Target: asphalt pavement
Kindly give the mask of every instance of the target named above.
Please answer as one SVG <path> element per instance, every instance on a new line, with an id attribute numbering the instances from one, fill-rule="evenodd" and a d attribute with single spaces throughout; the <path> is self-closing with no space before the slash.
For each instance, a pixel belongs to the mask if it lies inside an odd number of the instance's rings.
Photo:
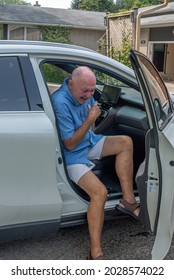
<path id="1" fill-rule="evenodd" d="M 50 236 L 26 239 L 26 240 L 15 241 L 0 245 L 0 260 L 85 260 L 89 253 L 89 238 L 87 224 L 63 229 L 55 234 Z M 144 230 L 143 226 L 138 222 L 130 218 L 121 218 L 114 220 L 105 222 L 102 237 L 102 242 L 105 255 L 112 260 L 151 260 L 151 252 L 155 238 L 153 234 Z M 173 240 L 169 251 L 165 258 L 167 260 L 174 260 L 174 240 Z"/>

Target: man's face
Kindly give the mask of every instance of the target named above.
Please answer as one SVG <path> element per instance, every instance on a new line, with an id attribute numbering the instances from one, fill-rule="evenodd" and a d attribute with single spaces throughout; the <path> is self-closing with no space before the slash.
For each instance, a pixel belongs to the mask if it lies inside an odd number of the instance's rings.
<path id="1" fill-rule="evenodd" d="M 70 90 L 73 96 L 80 104 L 84 104 L 90 97 L 94 95 L 95 90 L 96 86 L 96 80 L 95 76 L 93 77 L 81 77 L 81 78 L 77 80 L 78 79 L 73 80 L 69 80 L 68 87 L 69 85 L 69 90 Z"/>

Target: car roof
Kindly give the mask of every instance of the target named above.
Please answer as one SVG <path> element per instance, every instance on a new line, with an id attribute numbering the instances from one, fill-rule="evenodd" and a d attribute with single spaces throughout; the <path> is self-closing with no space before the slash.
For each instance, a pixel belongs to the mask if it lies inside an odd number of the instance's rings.
<path id="1" fill-rule="evenodd" d="M 30 54 L 47 55 L 51 55 L 62 54 L 62 57 L 69 56 L 71 60 L 72 55 L 76 57 L 77 57 L 77 61 L 79 59 L 91 58 L 94 62 L 95 64 L 95 61 L 101 64 L 101 68 L 103 66 L 114 67 L 113 72 L 116 66 L 120 75 L 124 75 L 126 79 L 126 77 L 130 79 L 130 75 L 133 80 L 132 82 L 136 84 L 137 84 L 137 82 L 135 78 L 134 71 L 130 68 L 124 65 L 117 61 L 95 51 L 87 48 L 75 45 L 66 44 L 40 41 L 34 41 L 12 40 L 0 40 L 0 54 L 8 54 L 12 55 L 14 54 L 18 55 L 23 54 L 32 55 Z"/>
<path id="2" fill-rule="evenodd" d="M 38 49 L 39 48 L 45 47 L 58 48 L 66 48 L 70 49 L 87 50 L 92 52 L 96 52 L 92 50 L 87 48 L 75 45 L 68 44 L 62 43 L 49 42 L 39 41 L 33 41 L 15 40 L 0 40 L 0 49 L 3 49 L 3 45 L 8 46 L 9 49 L 11 49 L 10 45 L 11 46 L 21 46 L 21 47 L 34 46 Z M 8 49 L 7 50 L 8 52 Z"/>

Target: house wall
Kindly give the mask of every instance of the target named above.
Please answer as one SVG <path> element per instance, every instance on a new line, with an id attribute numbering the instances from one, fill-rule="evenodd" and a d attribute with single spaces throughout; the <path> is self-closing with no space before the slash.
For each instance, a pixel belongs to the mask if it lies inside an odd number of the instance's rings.
<path id="1" fill-rule="evenodd" d="M 164 57 L 164 62 L 163 71 L 160 72 L 164 80 L 168 80 L 169 81 L 174 80 L 174 32 L 173 34 L 174 29 L 173 26 L 168 26 L 164 27 L 160 27 L 152 28 L 150 29 L 149 38 L 149 42 L 147 50 L 148 50 L 148 55 L 153 62 L 153 53 L 154 55 L 153 49 L 155 45 L 158 45 L 162 44 L 165 46 Z"/>
<path id="2" fill-rule="evenodd" d="M 159 25 L 155 27 L 141 27 L 140 32 L 140 42 L 139 51 L 148 56 L 158 69 L 159 64 L 162 65 L 163 70 L 159 69 L 161 75 L 164 79 L 169 80 L 174 80 L 174 23 L 173 19 L 173 26 L 164 26 L 160 27 Z M 132 45 L 134 48 L 135 38 L 135 31 L 134 24 L 131 20 L 130 15 L 121 14 L 121 16 L 118 14 L 110 14 L 107 18 L 107 37 L 108 55 L 111 47 L 115 47 L 118 50 L 122 45 L 122 41 L 123 35 L 129 36 L 132 41 Z M 157 48 L 158 44 L 163 44 L 165 48 L 162 59 L 159 52 L 158 54 L 155 51 L 154 46 Z M 154 57 L 157 59 L 154 62 Z"/>
<path id="3" fill-rule="evenodd" d="M 169 80 L 174 80 L 174 43 L 171 43 L 167 44 L 166 63 L 166 71 L 168 79 Z"/>
<path id="4" fill-rule="evenodd" d="M 70 34 L 69 38 L 72 43 L 73 44 L 78 45 L 95 50 L 97 51 L 99 46 L 98 47 L 98 42 L 101 37 L 105 34 L 105 31 L 89 30 L 72 28 L 70 32 Z M 40 31 L 38 27 L 32 26 L 12 25 L 8 25 L 8 39 L 13 40 L 29 40 L 38 41 L 42 40 L 42 36 Z"/>
<path id="5" fill-rule="evenodd" d="M 174 71 L 173 72 L 174 68 L 174 43 L 172 44 L 168 44 L 167 53 L 167 60 L 168 62 L 166 66 L 166 71 L 170 74 L 172 74 Z"/>
<path id="6" fill-rule="evenodd" d="M 79 29 L 71 29 L 70 38 L 70 40 L 73 44 L 78 45 L 89 48 L 93 50 L 99 51 L 98 50 L 98 42 L 100 39 L 105 33 L 104 31 L 91 30 Z"/>
<path id="7" fill-rule="evenodd" d="M 150 29 L 148 28 L 143 28 L 141 29 L 140 40 L 140 49 L 139 49 L 143 54 L 148 56 L 148 45 L 149 39 Z"/>
<path id="8" fill-rule="evenodd" d="M 161 43 L 162 42 L 166 43 L 167 42 L 174 42 L 174 32 L 173 34 L 174 28 L 172 27 L 157 27 L 155 28 L 141 28 L 140 41 L 140 52 L 144 53 L 146 55 L 151 58 L 151 51 L 148 43 L 153 42 L 157 43 L 157 42 Z"/>

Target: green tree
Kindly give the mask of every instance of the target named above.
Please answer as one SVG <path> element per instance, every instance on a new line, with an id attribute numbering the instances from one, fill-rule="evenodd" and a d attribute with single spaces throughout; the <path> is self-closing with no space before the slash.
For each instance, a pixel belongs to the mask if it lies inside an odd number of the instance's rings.
<path id="1" fill-rule="evenodd" d="M 10 4 L 25 5 L 30 5 L 32 4 L 24 0 L 0 0 L 0 4 Z"/>
<path id="2" fill-rule="evenodd" d="M 72 0 L 71 3 L 71 9 L 84 10 L 91 11 L 106 12 L 110 12 L 112 13 L 117 12 L 121 10 L 130 10 L 135 6 L 139 8 L 142 7 L 161 4 L 163 3 L 163 0 Z M 174 0 L 169 0 L 169 2 L 174 2 Z"/>
<path id="3" fill-rule="evenodd" d="M 71 43 L 69 39 L 70 29 L 71 31 L 71 29 L 67 27 L 55 26 L 41 26 L 40 28 L 42 35 L 42 40 L 45 41 L 51 42 L 66 43 Z"/>
<path id="4" fill-rule="evenodd" d="M 40 28 L 42 35 L 42 40 L 44 41 L 62 43 L 71 43 L 69 39 L 70 29 L 71 31 L 71 29 L 67 27 L 55 26 L 41 26 Z M 43 66 L 43 72 L 47 81 L 48 82 L 61 83 L 64 77 L 61 70 L 58 69 L 52 65 L 47 63 L 46 62 Z"/>
<path id="5" fill-rule="evenodd" d="M 75 9 L 82 10 L 90 11 L 107 12 L 116 12 L 116 8 L 115 1 L 113 0 L 72 0 L 71 5 L 71 9 Z"/>
<path id="6" fill-rule="evenodd" d="M 118 49 L 114 47 L 111 47 L 110 52 L 110 57 L 111 57 L 116 60 L 128 66 L 129 67 L 131 67 L 131 65 L 129 57 L 129 52 L 132 47 L 132 41 L 130 37 L 130 30 L 126 30 L 126 27 L 125 30 L 122 31 L 122 43 L 120 48 Z"/>
<path id="7" fill-rule="evenodd" d="M 136 6 L 137 7 L 139 8 L 142 7 L 154 5 L 158 5 L 163 3 L 163 1 L 161 0 L 116 0 L 116 4 L 117 10 L 129 10 Z M 169 0 L 169 2 L 174 2 L 174 0 Z"/>
<path id="8" fill-rule="evenodd" d="M 133 6 L 142 7 L 144 7 L 149 6 L 162 4 L 164 2 L 161 0 L 134 0 L 133 2 Z M 174 0 L 172 0 L 168 2 L 173 2 Z M 128 2 L 130 1 L 125 1 Z"/>
<path id="9" fill-rule="evenodd" d="M 79 10 L 80 8 L 80 4 L 81 0 L 72 0 L 71 3 L 70 8 L 71 6 L 71 9 Z"/>

